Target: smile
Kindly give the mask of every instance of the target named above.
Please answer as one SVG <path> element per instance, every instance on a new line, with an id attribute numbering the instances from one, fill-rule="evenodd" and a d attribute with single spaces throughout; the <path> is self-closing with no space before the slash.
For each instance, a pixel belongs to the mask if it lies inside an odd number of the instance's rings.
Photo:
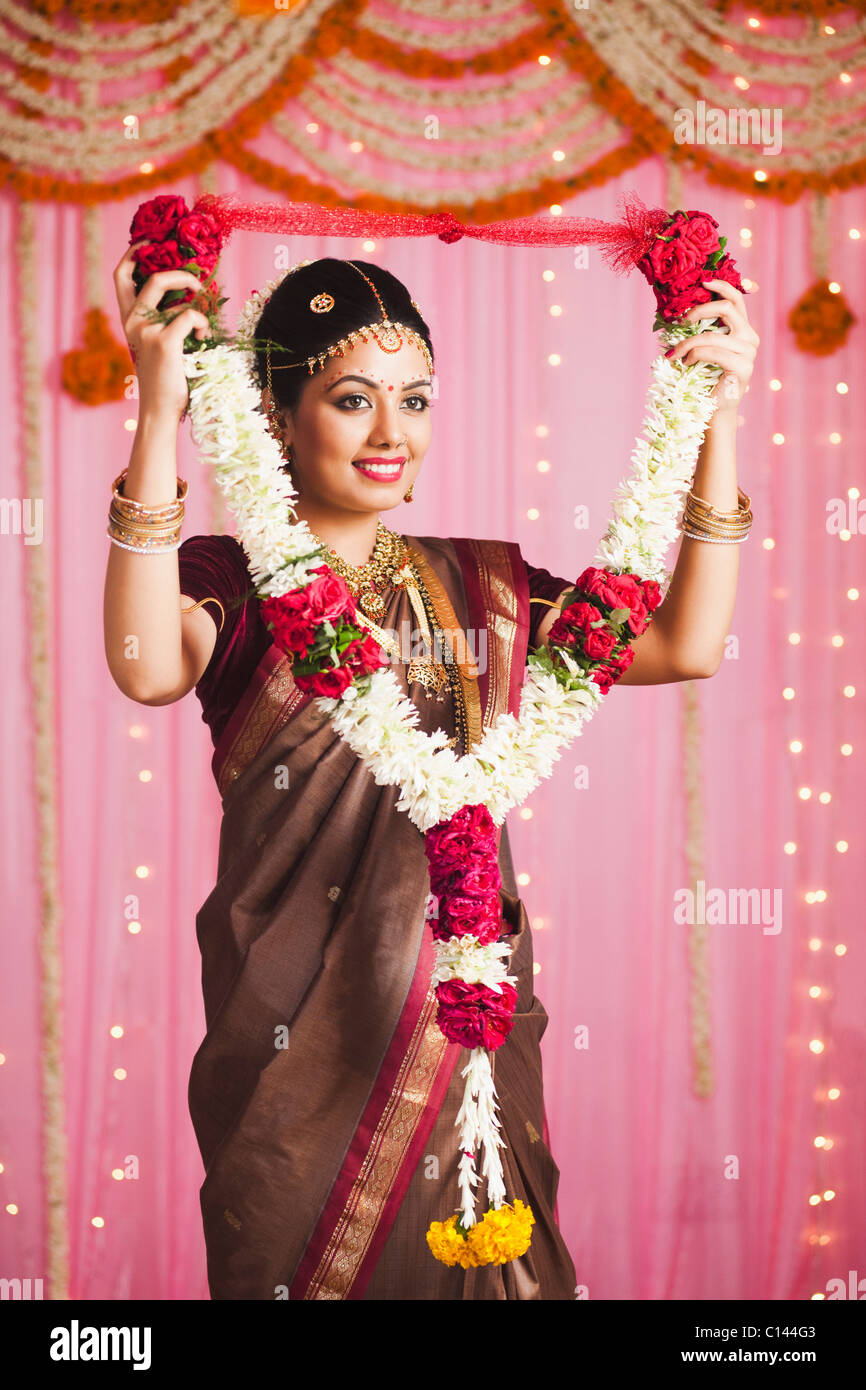
<path id="1" fill-rule="evenodd" d="M 352 463 L 353 468 L 364 476 L 380 481 L 390 481 L 399 479 L 405 466 L 405 460 L 398 463 L 386 464 L 370 464 Z"/>

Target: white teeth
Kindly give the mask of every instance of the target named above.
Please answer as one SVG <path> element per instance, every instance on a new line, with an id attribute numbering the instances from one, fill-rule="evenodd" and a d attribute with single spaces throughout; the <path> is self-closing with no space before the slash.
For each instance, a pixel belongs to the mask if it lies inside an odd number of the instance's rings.
<path id="1" fill-rule="evenodd" d="M 354 466 L 364 471 L 378 473 L 387 476 L 396 477 L 400 472 L 403 465 L 394 466 L 392 465 L 369 465 L 355 464 Z"/>

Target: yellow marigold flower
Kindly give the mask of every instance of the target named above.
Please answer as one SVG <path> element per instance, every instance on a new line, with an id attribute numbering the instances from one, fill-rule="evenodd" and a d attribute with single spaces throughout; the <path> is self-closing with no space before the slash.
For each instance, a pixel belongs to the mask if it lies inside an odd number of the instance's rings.
<path id="1" fill-rule="evenodd" d="M 456 1228 L 458 1216 L 454 1215 L 445 1222 L 432 1222 L 427 1234 L 427 1242 L 435 1257 L 450 1266 L 458 1264 L 465 1268 L 494 1264 L 503 1264 L 525 1253 L 531 1242 L 531 1228 L 535 1221 L 531 1208 L 516 1198 L 513 1206 L 506 1204 L 499 1208 L 490 1210 L 470 1228 L 468 1236 L 464 1237 Z"/>

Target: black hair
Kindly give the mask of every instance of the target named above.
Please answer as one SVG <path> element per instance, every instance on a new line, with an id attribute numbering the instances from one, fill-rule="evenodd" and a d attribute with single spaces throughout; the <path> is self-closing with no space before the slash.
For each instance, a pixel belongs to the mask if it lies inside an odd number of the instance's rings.
<path id="1" fill-rule="evenodd" d="M 350 333 L 381 320 L 381 309 L 371 287 L 352 265 L 358 266 L 376 287 L 390 320 L 414 329 L 424 341 L 434 359 L 429 327 L 412 304 L 408 288 L 388 270 L 370 262 L 324 257 L 285 276 L 266 305 L 254 331 L 255 339 L 268 339 L 281 346 L 270 350 L 272 372 L 273 397 L 279 410 L 294 410 L 311 375 L 305 360 L 325 350 Z M 267 355 L 264 346 L 255 352 L 256 372 L 261 390 L 267 386 Z M 323 292 L 332 296 L 335 302 L 328 312 L 316 312 L 310 308 L 310 301 Z M 297 361 L 300 365 L 284 370 L 286 364 Z"/>

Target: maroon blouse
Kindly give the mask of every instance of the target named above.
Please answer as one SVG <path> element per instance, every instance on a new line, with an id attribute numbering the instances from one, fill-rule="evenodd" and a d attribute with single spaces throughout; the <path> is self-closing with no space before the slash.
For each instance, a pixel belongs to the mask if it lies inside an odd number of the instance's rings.
<path id="1" fill-rule="evenodd" d="M 194 690 L 202 706 L 202 719 L 210 728 L 214 747 L 272 639 L 260 615 L 258 602 L 251 596 L 241 601 L 253 586 L 246 555 L 240 543 L 229 534 L 191 536 L 178 549 L 180 592 L 196 601 L 211 595 L 220 601 L 225 611 L 224 622 L 216 605 L 202 605 L 213 619 L 218 632 L 211 659 Z M 555 601 L 563 590 L 573 584 L 573 580 L 555 577 L 546 569 L 533 567 L 525 563 L 531 598 L 536 597 Z M 548 611 L 546 604 L 530 604 L 529 645 L 536 646 L 538 627 Z"/>

